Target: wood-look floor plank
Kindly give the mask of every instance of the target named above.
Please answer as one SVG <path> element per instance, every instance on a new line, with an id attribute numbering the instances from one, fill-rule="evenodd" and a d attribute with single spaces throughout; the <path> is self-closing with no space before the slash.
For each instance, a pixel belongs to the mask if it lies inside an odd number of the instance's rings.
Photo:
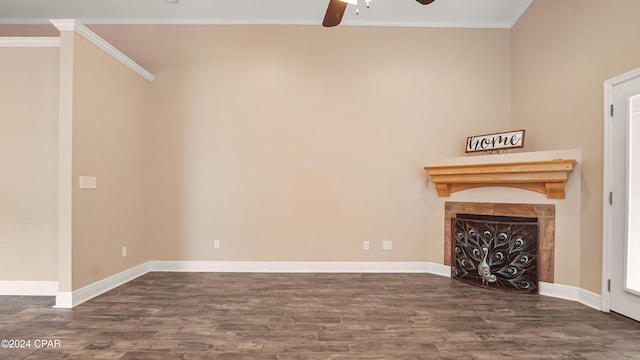
<path id="1" fill-rule="evenodd" d="M 535 295 L 500 293 L 467 285 L 444 277 L 426 274 L 269 274 L 213 273 L 150 273 L 70 310 L 52 309 L 53 298 L 0 296 L 0 339 L 51 339 L 60 341 L 60 348 L 47 349 L 34 347 L 19 349 L 0 349 L 0 359 L 179 359 L 250 360 L 435 359 L 640 359 L 640 324 L 594 310 L 574 302 Z"/>

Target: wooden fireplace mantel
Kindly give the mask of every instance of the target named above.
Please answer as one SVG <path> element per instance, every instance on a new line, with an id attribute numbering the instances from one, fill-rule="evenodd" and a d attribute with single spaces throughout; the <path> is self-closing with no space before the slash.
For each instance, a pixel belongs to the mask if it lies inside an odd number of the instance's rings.
<path id="1" fill-rule="evenodd" d="M 471 188 L 491 186 L 504 186 L 525 189 L 541 193 L 552 199 L 565 199 L 565 184 L 576 163 L 575 159 L 559 159 L 555 160 L 515 162 L 437 166 L 429 166 L 424 168 L 434 184 L 439 197 L 449 197 L 451 193 Z"/>

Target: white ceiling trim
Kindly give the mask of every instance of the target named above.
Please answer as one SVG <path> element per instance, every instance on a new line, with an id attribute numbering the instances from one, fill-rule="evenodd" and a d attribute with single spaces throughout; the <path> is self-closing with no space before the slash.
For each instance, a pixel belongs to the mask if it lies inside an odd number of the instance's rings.
<path id="1" fill-rule="evenodd" d="M 54 20 L 50 20 L 51 23 L 60 31 L 76 31 L 77 28 L 81 32 L 82 30 L 82 25 L 79 23 L 74 19 L 56 19 Z"/>
<path id="2" fill-rule="evenodd" d="M 73 19 L 53 19 L 49 21 L 60 31 L 73 31 L 87 40 L 131 69 L 150 82 L 156 79 L 154 75 L 112 45 L 90 30 L 77 20 Z"/>
<path id="3" fill-rule="evenodd" d="M 289 25 L 312 26 L 321 26 L 321 21 L 299 20 L 266 20 L 262 21 L 232 20 L 192 19 L 152 19 L 148 18 L 132 19 L 114 19 L 108 18 L 100 19 L 92 18 L 90 19 L 76 19 L 83 24 L 92 25 Z M 386 27 L 451 28 L 511 29 L 517 20 L 516 18 L 513 22 L 485 23 L 430 22 L 399 22 L 393 21 L 389 22 L 377 21 L 343 21 L 340 26 L 363 26 Z M 0 19 L 0 25 L 41 25 L 50 23 L 49 19 Z"/>
<path id="4" fill-rule="evenodd" d="M 251 0 L 235 1 L 213 0 L 180 0 L 174 4 L 161 0 L 55 0 L 34 0 L 0 1 L 0 24 L 46 24 L 50 18 L 61 19 L 76 19 L 85 24 L 116 25 L 162 25 L 167 24 L 192 25 L 222 25 L 226 24 L 239 25 L 305 25 L 320 26 L 329 0 Z M 488 28 L 510 28 L 534 0 L 437 0 L 429 6 L 423 6 L 412 0 L 373 0 L 371 8 L 366 8 L 363 0 L 358 0 L 361 15 L 356 15 L 356 6 L 349 5 L 342 20 L 343 25 L 358 26 Z"/>
<path id="5" fill-rule="evenodd" d="M 60 37 L 0 37 L 0 47 L 60 47 Z"/>
<path id="6" fill-rule="evenodd" d="M 509 29 L 513 27 L 514 23 L 494 23 L 490 24 L 484 23 L 451 23 L 441 22 L 433 23 L 393 22 L 351 22 L 340 23 L 340 26 L 365 26 L 388 27 L 414 27 L 421 28 L 419 27 L 432 28 L 454 28 L 487 29 Z"/>

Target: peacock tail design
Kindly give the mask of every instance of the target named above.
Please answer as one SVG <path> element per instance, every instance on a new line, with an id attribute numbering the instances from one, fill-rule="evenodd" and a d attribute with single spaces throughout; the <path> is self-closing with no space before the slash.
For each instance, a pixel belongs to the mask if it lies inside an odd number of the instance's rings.
<path id="1" fill-rule="evenodd" d="M 509 291 L 533 293 L 538 293 L 537 272 L 537 220 L 529 218 L 489 217 L 493 220 L 488 220 L 483 216 L 476 216 L 480 219 L 472 219 L 465 216 L 459 216 L 452 220 L 452 233 L 455 237 L 453 252 L 455 263 L 451 273 L 453 277 L 468 283 L 489 288 L 498 288 Z"/>

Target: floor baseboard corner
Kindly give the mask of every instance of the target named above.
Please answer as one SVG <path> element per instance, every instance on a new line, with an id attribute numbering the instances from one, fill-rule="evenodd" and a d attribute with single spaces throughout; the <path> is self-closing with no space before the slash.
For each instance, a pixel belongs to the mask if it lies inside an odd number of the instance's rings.
<path id="1" fill-rule="evenodd" d="M 71 307 L 77 306 L 108 291 L 135 279 L 149 272 L 149 262 L 146 262 L 128 269 L 73 291 L 71 294 Z M 65 300 L 63 304 L 68 305 L 68 301 Z"/>
<path id="2" fill-rule="evenodd" d="M 539 282 L 539 291 L 540 295 L 554 297 L 577 302 L 597 310 L 602 310 L 601 305 L 601 295 L 593 293 L 589 291 L 577 287 L 560 284 L 543 282 Z"/>

